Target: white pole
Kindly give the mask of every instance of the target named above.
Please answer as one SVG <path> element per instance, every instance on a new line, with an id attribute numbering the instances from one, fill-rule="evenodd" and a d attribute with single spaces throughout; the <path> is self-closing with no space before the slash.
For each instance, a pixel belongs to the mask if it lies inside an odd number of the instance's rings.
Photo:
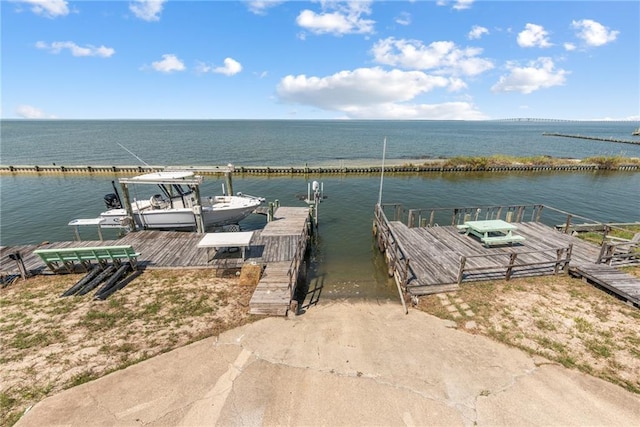
<path id="1" fill-rule="evenodd" d="M 383 183 L 384 177 L 385 160 L 386 154 L 386 144 L 387 140 L 385 136 L 383 146 L 382 164 L 381 173 L 380 185 L 379 194 L 378 204 L 380 207 L 382 200 Z"/>

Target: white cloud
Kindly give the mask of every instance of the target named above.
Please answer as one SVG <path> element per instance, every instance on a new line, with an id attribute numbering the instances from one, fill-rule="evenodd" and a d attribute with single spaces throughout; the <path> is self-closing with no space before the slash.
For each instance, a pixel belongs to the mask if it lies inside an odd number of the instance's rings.
<path id="1" fill-rule="evenodd" d="M 576 48 L 575 44 L 568 42 L 567 42 L 563 44 L 564 49 L 567 51 L 572 51 L 576 49 Z"/>
<path id="2" fill-rule="evenodd" d="M 257 15 L 265 15 L 268 9 L 276 6 L 284 2 L 281 0 L 252 0 L 247 2 L 247 6 L 251 12 Z"/>
<path id="3" fill-rule="evenodd" d="M 39 40 L 35 45 L 37 49 L 44 49 L 54 54 L 58 54 L 63 50 L 68 49 L 72 55 L 77 57 L 94 56 L 108 58 L 115 54 L 115 49 L 103 46 L 96 47 L 92 45 L 88 45 L 84 47 L 80 46 L 73 42 L 69 41 L 63 41 L 53 42 L 50 44 Z"/>
<path id="4" fill-rule="evenodd" d="M 448 102 L 440 104 L 397 104 L 393 103 L 368 106 L 351 111 L 344 111 L 349 117 L 354 119 L 403 120 L 481 120 L 489 118 L 476 109 L 471 103 L 463 102 Z"/>
<path id="5" fill-rule="evenodd" d="M 184 71 L 186 68 L 181 60 L 172 54 L 164 54 L 161 61 L 157 61 L 152 63 L 152 68 L 157 71 L 165 73 L 171 73 L 175 71 Z"/>
<path id="6" fill-rule="evenodd" d="M 161 12 L 163 11 L 164 4 L 167 0 L 136 0 L 129 4 L 129 8 L 132 13 L 137 17 L 143 20 L 148 21 L 159 21 Z"/>
<path id="7" fill-rule="evenodd" d="M 462 10 L 469 9 L 473 3 L 475 1 L 473 0 L 457 0 L 454 5 L 452 9 L 458 10 Z"/>
<path id="8" fill-rule="evenodd" d="M 428 105 L 406 103 L 417 96 L 439 88 L 459 89 L 462 83 L 456 79 L 449 79 L 439 76 L 432 76 L 420 71 L 384 70 L 378 67 L 362 68 L 351 71 L 342 71 L 326 77 L 308 77 L 304 75 L 290 75 L 283 78 L 277 86 L 277 96 L 284 102 L 307 105 L 326 110 L 341 112 L 352 118 L 399 118 L 410 119 L 447 118 L 451 119 L 478 118 L 479 114 L 468 103 Z"/>
<path id="9" fill-rule="evenodd" d="M 213 71 L 216 73 L 225 74 L 223 75 L 231 76 L 237 74 L 242 71 L 242 65 L 237 61 L 229 57 L 224 59 L 224 66 L 220 67 L 216 67 Z"/>
<path id="10" fill-rule="evenodd" d="M 489 30 L 486 28 L 481 26 L 475 25 L 474 25 L 468 34 L 468 39 L 480 39 L 483 35 L 488 34 L 489 34 Z"/>
<path id="11" fill-rule="evenodd" d="M 243 67 L 240 63 L 232 58 L 228 57 L 229 58 L 225 58 L 223 66 L 216 67 L 203 63 L 199 63 L 196 68 L 196 71 L 200 73 L 216 73 L 223 74 L 229 76 L 235 75 L 242 71 Z"/>
<path id="12" fill-rule="evenodd" d="M 474 2 L 476 0 L 455 0 L 453 5 L 452 8 L 456 10 L 462 10 L 469 9 Z M 437 6 L 447 6 L 450 2 L 446 0 L 437 0 L 436 3 Z"/>
<path id="13" fill-rule="evenodd" d="M 519 46 L 524 47 L 537 47 L 544 48 L 552 46 L 548 39 L 548 32 L 542 26 L 535 24 L 527 23 L 524 30 L 518 34 L 517 39 Z"/>
<path id="14" fill-rule="evenodd" d="M 18 0 L 19 2 L 24 3 L 31 5 L 31 11 L 36 14 L 44 16 L 50 18 L 54 18 L 60 16 L 65 16 L 69 14 L 69 10 L 67 1 L 63 0 Z"/>
<path id="15" fill-rule="evenodd" d="M 577 37 L 581 39 L 589 46 L 595 46 L 593 47 L 601 46 L 616 40 L 619 31 L 612 31 L 598 22 L 588 19 L 584 19 L 579 21 L 573 21 L 571 25 L 572 28 L 578 30 Z"/>
<path id="16" fill-rule="evenodd" d="M 402 12 L 395 18 L 395 22 L 400 25 L 406 26 L 411 24 L 411 16 L 410 14 L 406 12 Z"/>
<path id="17" fill-rule="evenodd" d="M 29 105 L 19 105 L 16 110 L 16 115 L 22 118 L 29 119 L 39 119 L 56 118 L 55 116 L 46 114 L 41 110 L 33 106 Z"/>
<path id="18" fill-rule="evenodd" d="M 365 34 L 373 32 L 375 21 L 362 18 L 362 15 L 368 15 L 371 13 L 370 6 L 371 1 L 361 1 L 356 0 L 345 3 L 331 2 L 322 2 L 323 10 L 320 14 L 307 9 L 301 12 L 296 19 L 297 24 L 301 27 L 315 34 L 331 34 L 335 35 L 354 34 Z"/>
<path id="19" fill-rule="evenodd" d="M 493 63 L 489 60 L 479 57 L 482 52 L 481 48 L 459 48 L 451 41 L 441 41 L 433 42 L 427 46 L 416 40 L 405 40 L 392 38 L 377 41 L 371 50 L 375 61 L 381 64 L 413 69 L 432 69 L 440 73 L 462 74 L 471 76 L 476 75 L 493 68 Z"/>
<path id="20" fill-rule="evenodd" d="M 529 94 L 540 89 L 563 85 L 569 72 L 561 69 L 555 69 L 555 66 L 551 58 L 541 57 L 524 67 L 520 67 L 515 63 L 508 63 L 509 74 L 505 76 L 501 76 L 498 82 L 491 88 L 493 92 L 519 92 L 525 94 Z"/>

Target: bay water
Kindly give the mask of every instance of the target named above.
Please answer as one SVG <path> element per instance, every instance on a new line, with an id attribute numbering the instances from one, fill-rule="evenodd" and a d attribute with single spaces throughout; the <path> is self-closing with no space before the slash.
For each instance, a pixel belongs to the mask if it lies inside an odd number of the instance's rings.
<path id="1" fill-rule="evenodd" d="M 14 121 L 0 122 L 0 164 L 7 165 L 123 165 L 137 164 L 193 166 L 223 166 L 229 163 L 239 166 L 338 166 L 355 164 L 380 165 L 383 141 L 387 137 L 387 161 L 418 163 L 427 159 L 500 154 L 516 156 L 548 156 L 566 158 L 601 156 L 640 157 L 640 146 L 544 136 L 543 132 L 552 132 L 629 139 L 635 124 L 628 122 L 521 122 L 289 121 L 217 120 L 203 121 Z M 598 221 L 623 222 L 640 221 L 640 172 L 590 172 L 424 174 L 420 175 L 388 175 L 384 177 L 383 203 L 400 203 L 409 208 L 456 207 L 487 205 L 544 204 Z M 279 201 L 285 206 L 303 206 L 309 181 L 322 181 L 326 197 L 320 208 L 320 233 L 313 252 L 312 275 L 325 285 L 323 296 L 394 296 L 395 286 L 386 276 L 383 262 L 372 241 L 373 209 L 379 194 L 380 176 L 235 176 L 234 190 Z M 104 175 L 2 175 L 0 179 L 0 245 L 14 245 L 73 239 L 73 229 L 66 225 L 72 218 L 95 218 L 104 208 L 103 195 L 112 192 L 112 182 L 119 177 Z M 223 178 L 206 177 L 202 195 L 220 194 Z M 264 225 L 265 217 L 253 215 L 242 223 L 243 229 L 257 229 Z M 86 230 L 90 239 L 92 230 Z"/>

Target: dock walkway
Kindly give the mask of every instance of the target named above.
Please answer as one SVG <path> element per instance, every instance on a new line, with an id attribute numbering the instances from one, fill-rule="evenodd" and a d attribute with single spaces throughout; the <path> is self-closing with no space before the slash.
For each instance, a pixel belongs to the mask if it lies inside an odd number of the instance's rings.
<path id="1" fill-rule="evenodd" d="M 262 260 L 266 267 L 250 301 L 250 313 L 255 314 L 285 315 L 289 309 L 301 265 L 304 260 L 311 224 L 308 208 L 288 207 L 279 207 L 274 213 L 274 219 L 267 224 L 260 234 L 260 238 L 264 245 Z"/>

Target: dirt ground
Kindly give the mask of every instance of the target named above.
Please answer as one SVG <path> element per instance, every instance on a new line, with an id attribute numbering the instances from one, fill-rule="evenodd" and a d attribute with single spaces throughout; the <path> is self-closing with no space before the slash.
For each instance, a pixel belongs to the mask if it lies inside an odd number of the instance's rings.
<path id="1" fill-rule="evenodd" d="M 420 298 L 417 308 L 442 318 L 455 321 L 458 327 L 471 333 L 487 335 L 499 341 L 566 366 L 620 385 L 635 393 L 640 393 L 640 309 L 630 305 L 581 280 L 565 276 L 549 276 L 506 281 L 484 282 L 464 284 L 461 290 L 454 293 L 433 295 Z M 640 266 L 627 271 L 640 277 Z"/>
<path id="2" fill-rule="evenodd" d="M 255 287 L 255 281 L 242 279 L 238 276 L 216 277 L 212 270 L 198 269 L 194 270 L 146 270 L 125 287 L 103 301 L 93 299 L 93 292 L 83 296 L 59 297 L 84 275 L 36 276 L 25 281 L 19 280 L 0 291 L 1 370 L 0 401 L 0 425 L 12 425 L 24 410 L 38 401 L 59 391 L 91 380 L 140 361 L 260 318 L 249 314 L 249 301 Z"/>
<path id="3" fill-rule="evenodd" d="M 92 294 L 60 298 L 62 293 L 80 279 L 83 275 L 43 276 L 17 281 L 0 291 L 0 376 L 0 425 L 12 425 L 27 408 L 46 397 L 167 351 L 261 318 L 248 314 L 249 302 L 260 272 L 218 278 L 210 269 L 188 270 L 148 270 L 104 301 L 94 300 Z M 640 309 L 628 305 L 582 281 L 565 276 L 465 284 L 459 292 L 421 297 L 417 308 L 439 317 L 455 321 L 459 328 L 473 334 L 482 334 L 571 368 L 608 380 L 640 394 Z M 629 272 L 640 276 L 640 267 Z"/>

